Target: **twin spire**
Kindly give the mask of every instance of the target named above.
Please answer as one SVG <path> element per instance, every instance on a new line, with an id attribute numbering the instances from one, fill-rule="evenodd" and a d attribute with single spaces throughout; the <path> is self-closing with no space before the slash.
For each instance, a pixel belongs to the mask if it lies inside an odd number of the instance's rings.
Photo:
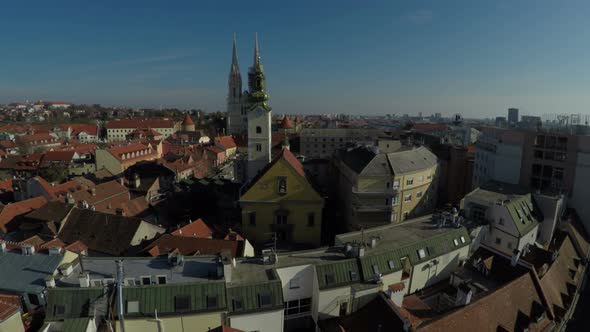
<path id="1" fill-rule="evenodd" d="M 231 71 L 234 72 L 239 72 L 238 58 L 237 54 L 236 37 L 236 33 L 234 33 L 233 41 L 232 60 L 232 64 Z M 261 66 L 260 61 L 260 54 L 258 38 L 257 32 L 255 35 L 255 40 L 254 59 L 253 66 L 254 68 L 258 68 Z"/>

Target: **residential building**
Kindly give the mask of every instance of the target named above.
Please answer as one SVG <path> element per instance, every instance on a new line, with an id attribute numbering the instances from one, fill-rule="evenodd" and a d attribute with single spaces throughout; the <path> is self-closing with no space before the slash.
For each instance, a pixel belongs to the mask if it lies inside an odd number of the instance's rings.
<path id="1" fill-rule="evenodd" d="M 19 296 L 6 296 L 0 295 L 0 332 L 24 332 L 25 330 L 21 316 L 23 314 L 21 308 L 21 302 Z"/>
<path id="2" fill-rule="evenodd" d="M 286 244 L 300 243 L 316 246 L 320 244 L 322 217 L 322 212 L 324 200 L 315 190 L 307 178 L 301 162 L 287 149 L 283 149 L 260 173 L 257 177 L 253 179 L 240 197 L 240 205 L 242 209 L 242 229 L 245 237 L 255 243 L 262 243 L 273 239 L 273 233 L 279 243 Z"/>
<path id="3" fill-rule="evenodd" d="M 108 142 L 122 141 L 126 140 L 127 135 L 137 129 L 150 129 L 154 130 L 162 135 L 166 138 L 181 129 L 180 123 L 177 123 L 171 119 L 163 119 L 117 119 L 110 121 L 106 124 L 107 136 Z"/>
<path id="4" fill-rule="evenodd" d="M 357 229 L 404 221 L 404 220 L 432 212 L 436 204 L 436 195 L 438 164 L 436 156 L 425 147 L 411 148 L 404 147 L 394 152 L 380 153 L 374 148 L 358 147 L 340 151 L 336 157 L 334 164 L 337 171 L 339 200 L 344 208 L 344 214 L 347 225 L 352 229 Z"/>
<path id="5" fill-rule="evenodd" d="M 41 207 L 47 203 L 47 199 L 41 196 L 23 200 L 21 201 L 3 206 L 0 206 L 0 235 L 5 235 L 14 230 L 18 229 L 20 222 L 23 221 L 19 218 L 30 212 Z"/>
<path id="6" fill-rule="evenodd" d="M 329 158 L 333 156 L 336 151 L 349 145 L 374 146 L 378 137 L 383 133 L 378 130 L 366 128 L 305 128 L 301 130 L 300 149 L 301 154 L 309 159 L 322 158 Z"/>
<path id="7" fill-rule="evenodd" d="M 534 211 L 533 202 L 531 194 L 522 195 L 503 192 L 499 190 L 494 191 L 478 188 L 464 198 L 463 206 L 465 216 L 473 221 L 485 224 L 477 238 L 481 244 L 510 256 L 514 254 L 520 255 L 527 250 L 529 246 L 534 246 L 539 232 L 539 223 L 536 211 Z"/>
<path id="8" fill-rule="evenodd" d="M 143 144 L 135 143 L 130 145 L 119 146 L 103 149 L 96 149 L 96 166 L 97 170 L 105 169 L 115 175 L 123 173 L 126 169 L 140 161 L 154 160 L 158 158 L 159 156 L 156 150 L 149 146 Z"/>
<path id="9" fill-rule="evenodd" d="M 29 135 L 17 136 L 15 140 L 16 144 L 23 148 L 25 153 L 30 153 L 37 152 L 41 150 L 61 145 L 62 143 L 57 137 L 48 133 L 34 133 Z"/>
<path id="10" fill-rule="evenodd" d="M 236 154 L 237 150 L 237 146 L 232 136 L 222 136 L 214 138 L 215 146 L 225 151 L 226 156 L 226 160 L 232 157 Z"/>
<path id="11" fill-rule="evenodd" d="M 22 244 L 4 241 L 0 241 L 0 279 L 0 291 L 18 295 L 22 298 L 23 308 L 27 311 L 31 310 L 39 306 L 45 306 L 47 299 L 44 293 L 46 288 L 45 283 L 45 279 L 59 273 L 58 269 L 65 261 L 65 256 L 61 250 L 51 250 L 49 253 L 40 251 L 39 248 L 29 244 Z"/>
<path id="12" fill-rule="evenodd" d="M 139 252 L 145 244 L 143 241 L 148 241 L 165 232 L 163 228 L 148 223 L 138 218 L 128 217 L 103 213 L 86 209 L 74 208 L 64 220 L 59 231 L 58 236 L 64 243 L 69 244 L 73 243 L 77 241 L 82 241 L 88 248 L 91 253 L 94 252 L 104 255 L 120 256 Z"/>

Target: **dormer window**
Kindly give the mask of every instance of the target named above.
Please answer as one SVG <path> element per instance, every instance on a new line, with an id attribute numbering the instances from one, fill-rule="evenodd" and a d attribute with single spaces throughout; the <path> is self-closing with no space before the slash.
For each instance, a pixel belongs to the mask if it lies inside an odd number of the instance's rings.
<path id="1" fill-rule="evenodd" d="M 278 193 L 282 195 L 287 194 L 287 178 L 285 177 L 279 177 L 278 180 Z"/>
<path id="2" fill-rule="evenodd" d="M 417 252 L 419 258 L 422 259 L 426 257 L 427 253 L 426 254 L 426 249 L 424 248 L 420 249 Z"/>

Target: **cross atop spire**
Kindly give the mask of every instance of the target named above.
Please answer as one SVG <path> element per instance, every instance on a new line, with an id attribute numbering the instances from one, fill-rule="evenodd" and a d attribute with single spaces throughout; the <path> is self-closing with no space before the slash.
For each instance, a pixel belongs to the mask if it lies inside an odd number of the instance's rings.
<path id="1" fill-rule="evenodd" d="M 256 31 L 255 36 L 255 42 L 254 61 L 254 66 L 256 67 L 260 65 L 260 54 L 259 49 L 258 36 Z"/>

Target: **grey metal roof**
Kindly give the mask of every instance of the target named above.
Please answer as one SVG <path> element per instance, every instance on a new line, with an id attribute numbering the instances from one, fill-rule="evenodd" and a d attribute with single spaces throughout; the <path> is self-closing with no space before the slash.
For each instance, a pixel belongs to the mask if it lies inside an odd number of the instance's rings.
<path id="1" fill-rule="evenodd" d="M 437 164 L 437 157 L 429 150 L 425 147 L 422 146 L 417 148 L 390 153 L 386 154 L 394 174 L 398 175 L 399 174 L 416 172 L 422 170 L 433 167 Z"/>
<path id="2" fill-rule="evenodd" d="M 0 253 L 0 290 L 6 290 L 16 292 L 24 292 L 37 293 L 42 291 L 45 287 L 45 278 L 54 273 L 62 261 L 64 256 L 60 254 L 58 255 L 50 255 L 37 253 L 29 256 L 22 255 L 20 251 L 12 250 L 4 253 Z"/>
<path id="3" fill-rule="evenodd" d="M 124 278 L 139 278 L 143 276 L 166 276 L 167 283 L 203 282 L 212 279 L 217 279 L 217 265 L 216 258 L 212 256 L 201 256 L 197 257 L 184 257 L 184 265 L 181 267 L 174 267 L 169 264 L 167 257 L 148 258 L 138 257 L 127 257 L 123 258 Z M 120 258 L 102 257 L 83 257 L 82 260 L 84 271 L 90 274 L 90 279 L 101 279 L 116 278 L 116 265 L 115 261 Z M 60 279 L 55 282 L 59 285 L 66 287 L 79 287 L 78 275 L 81 270 L 80 265 L 77 265 L 72 273 L 69 277 Z"/>
<path id="4" fill-rule="evenodd" d="M 389 176 L 393 174 L 386 154 L 377 154 L 364 168 L 360 174 L 364 175 L 375 176 Z"/>

